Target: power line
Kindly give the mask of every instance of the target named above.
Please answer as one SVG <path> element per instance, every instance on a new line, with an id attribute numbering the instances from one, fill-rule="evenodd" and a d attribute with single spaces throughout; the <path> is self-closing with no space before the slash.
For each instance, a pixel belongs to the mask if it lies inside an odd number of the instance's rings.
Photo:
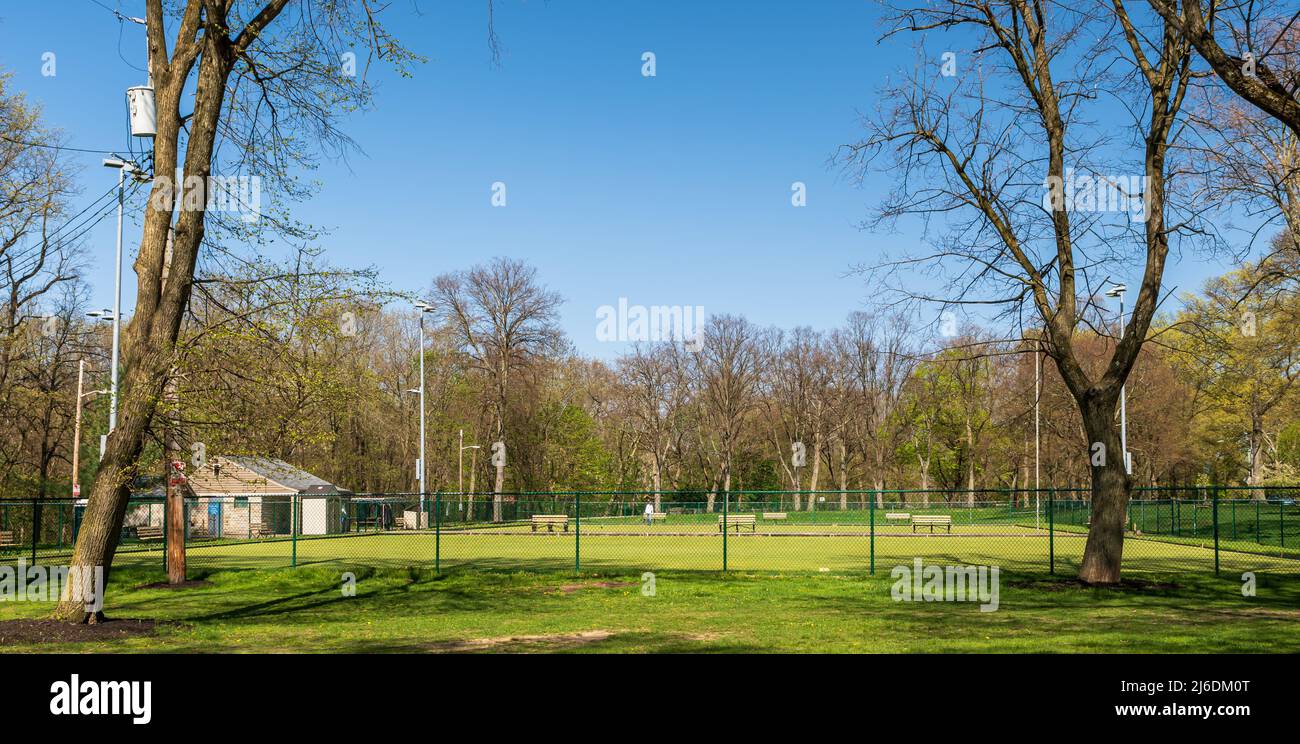
<path id="1" fill-rule="evenodd" d="M 114 184 L 109 190 L 92 201 L 77 213 L 65 221 L 51 233 L 42 237 L 41 243 L 32 248 L 25 255 L 12 258 L 14 262 L 24 260 L 39 253 L 41 244 L 48 245 L 61 233 L 76 223 L 88 212 L 99 209 L 106 198 L 111 196 L 118 186 Z"/>
<path id="2" fill-rule="evenodd" d="M 13 144 L 26 147 L 34 147 L 57 150 L 102 154 L 114 154 L 114 150 L 82 148 L 44 143 L 22 141 L 0 133 L 0 138 Z"/>
<path id="3" fill-rule="evenodd" d="M 77 225 L 71 228 L 71 234 L 61 237 L 57 242 L 58 246 L 74 244 L 115 211 L 117 205 L 110 202 L 98 212 L 83 220 Z M 43 253 L 38 246 L 28 253 L 29 259 L 27 264 L 14 273 L 20 275 L 39 265 L 48 253 L 48 249 Z M 125 194 L 124 199 L 134 195 L 142 185 L 139 181 L 132 184 Z M 69 224 L 78 218 L 74 218 L 57 229 L 56 233 L 69 229 Z M 48 247 L 53 241 L 48 238 L 42 240 L 42 244 Z M 103 202 L 103 196 L 95 202 Z M 90 207 L 78 214 L 84 214 Z M 112 190 L 117 190 L 115 185 Z M 92 207 L 97 205 L 92 202 Z"/>

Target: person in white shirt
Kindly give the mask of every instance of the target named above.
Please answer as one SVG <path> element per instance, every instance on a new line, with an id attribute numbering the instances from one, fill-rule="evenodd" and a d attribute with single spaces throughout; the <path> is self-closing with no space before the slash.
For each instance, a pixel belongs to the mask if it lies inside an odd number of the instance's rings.
<path id="1" fill-rule="evenodd" d="M 644 516 L 647 527 L 648 526 L 652 525 L 653 521 L 654 507 L 653 502 L 647 502 L 644 511 Z"/>

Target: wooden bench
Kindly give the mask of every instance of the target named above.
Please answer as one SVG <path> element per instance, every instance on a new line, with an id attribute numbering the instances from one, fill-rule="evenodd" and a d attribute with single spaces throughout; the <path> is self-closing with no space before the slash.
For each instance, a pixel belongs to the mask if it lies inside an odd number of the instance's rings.
<path id="1" fill-rule="evenodd" d="M 203 540 L 214 539 L 208 529 L 200 527 L 191 527 L 187 536 L 187 540 Z"/>
<path id="2" fill-rule="evenodd" d="M 917 526 L 928 526 L 932 534 L 935 526 L 945 526 L 950 534 L 951 532 L 952 517 L 949 515 L 912 515 L 911 520 L 912 529 L 915 533 Z"/>
<path id="3" fill-rule="evenodd" d="M 569 517 L 562 514 L 560 515 L 532 515 L 531 522 L 532 531 L 535 533 L 540 525 L 546 525 L 548 532 L 553 532 L 556 525 L 561 526 L 567 533 Z"/>
<path id="4" fill-rule="evenodd" d="M 756 516 L 752 514 L 738 514 L 736 515 L 723 515 L 719 516 L 718 524 L 720 532 L 733 527 L 739 532 L 742 526 L 749 526 L 752 532 L 756 530 Z"/>
<path id="5" fill-rule="evenodd" d="M 910 513 L 892 512 L 887 512 L 885 516 L 886 521 L 909 521 L 911 517 Z"/>
<path id="6" fill-rule="evenodd" d="M 788 512 L 763 512 L 761 517 L 765 520 L 788 520 Z"/>
<path id="7" fill-rule="evenodd" d="M 666 520 L 667 513 L 663 512 L 653 512 L 650 516 L 653 521 L 662 521 Z M 644 519 L 644 513 L 643 516 Z"/>
<path id="8" fill-rule="evenodd" d="M 14 538 L 14 532 L 10 530 L 8 531 L 0 531 L 0 546 L 12 546 L 17 544 Z"/>
<path id="9" fill-rule="evenodd" d="M 406 523 L 404 517 L 395 517 L 393 521 L 393 529 L 399 530 L 406 529 Z"/>
<path id="10" fill-rule="evenodd" d="M 160 526 L 140 526 L 136 528 L 136 536 L 139 541 L 147 541 L 160 540 L 164 539 L 164 528 Z"/>

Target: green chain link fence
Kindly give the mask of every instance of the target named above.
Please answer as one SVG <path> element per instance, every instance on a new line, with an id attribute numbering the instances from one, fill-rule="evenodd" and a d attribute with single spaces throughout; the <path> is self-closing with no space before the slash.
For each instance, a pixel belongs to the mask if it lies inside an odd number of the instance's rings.
<path id="1" fill-rule="evenodd" d="M 613 492 L 372 494 L 234 494 L 185 500 L 186 554 L 190 569 L 235 569 L 289 567 L 330 563 L 400 567 L 583 570 L 883 571 L 914 560 L 992 566 L 1023 572 L 1074 573 L 1082 556 L 1092 509 L 1086 488 L 1030 490 L 740 491 L 729 492 Z M 1134 488 L 1126 519 L 1124 571 L 1268 571 L 1300 573 L 1300 488 Z M 0 561 L 56 562 L 70 557 L 83 508 L 69 499 L 0 499 Z M 157 497 L 133 500 L 128 508 L 114 565 L 163 566 L 165 559 L 165 503 Z"/>

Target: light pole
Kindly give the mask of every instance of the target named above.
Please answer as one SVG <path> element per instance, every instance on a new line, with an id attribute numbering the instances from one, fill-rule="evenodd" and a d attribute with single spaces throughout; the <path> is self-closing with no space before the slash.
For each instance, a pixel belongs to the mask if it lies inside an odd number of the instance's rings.
<path id="1" fill-rule="evenodd" d="M 116 425 L 119 382 L 120 322 L 124 200 L 124 187 L 125 177 L 128 172 L 139 179 L 144 173 L 133 162 L 114 157 L 102 160 L 104 166 L 118 169 L 118 204 L 114 288 L 114 303 L 112 313 L 113 330 L 112 335 L 109 429 L 110 434 Z"/>
<path id="2" fill-rule="evenodd" d="M 97 321 L 113 323 L 114 333 L 114 342 L 112 346 L 111 379 L 110 385 L 107 391 L 110 397 L 109 433 L 115 428 L 116 416 L 117 390 L 116 378 L 117 372 L 117 331 L 116 314 L 111 310 L 107 308 L 88 312 L 87 316 Z M 102 459 L 104 452 L 107 434 L 102 434 L 100 438 L 100 455 Z"/>
<path id="3" fill-rule="evenodd" d="M 106 393 L 108 390 L 95 390 L 83 392 L 83 385 L 85 369 L 85 359 L 80 359 L 79 364 L 76 407 L 74 430 L 74 445 L 72 455 L 72 484 L 73 498 L 80 498 L 79 473 L 79 460 L 82 406 L 83 399 L 93 395 Z"/>
<path id="4" fill-rule="evenodd" d="M 1035 488 L 1035 528 L 1038 530 L 1041 510 L 1040 505 L 1040 482 L 1039 478 L 1040 470 L 1040 409 L 1041 387 L 1041 350 L 1036 347 L 1034 351 L 1035 367 L 1035 398 L 1034 405 L 1035 427 L 1035 474 L 1034 478 Z"/>
<path id="5" fill-rule="evenodd" d="M 435 310 L 432 306 L 422 301 L 415 301 L 414 306 L 419 312 L 419 402 L 420 409 L 419 420 L 419 428 L 420 454 L 418 468 L 420 491 L 420 497 L 419 501 L 421 519 L 425 514 L 425 496 L 427 492 L 427 484 L 425 420 L 425 373 L 424 364 L 425 360 L 424 337 L 424 315 Z"/>
<path id="6" fill-rule="evenodd" d="M 1127 475 L 1131 475 L 1131 460 L 1127 445 L 1126 404 L 1126 383 L 1121 388 L 1121 441 L 1123 461 Z M 1126 284 L 1116 284 L 1105 292 L 1106 296 L 1119 299 L 1119 339 L 1123 341 L 1125 324 L 1124 317 L 1124 295 L 1127 289 Z"/>
<path id="7" fill-rule="evenodd" d="M 480 448 L 479 444 L 466 447 L 463 443 L 464 436 L 462 428 L 458 433 L 458 509 L 463 509 L 464 492 L 463 485 L 463 454 L 464 450 L 469 449 L 476 450 Z"/>

